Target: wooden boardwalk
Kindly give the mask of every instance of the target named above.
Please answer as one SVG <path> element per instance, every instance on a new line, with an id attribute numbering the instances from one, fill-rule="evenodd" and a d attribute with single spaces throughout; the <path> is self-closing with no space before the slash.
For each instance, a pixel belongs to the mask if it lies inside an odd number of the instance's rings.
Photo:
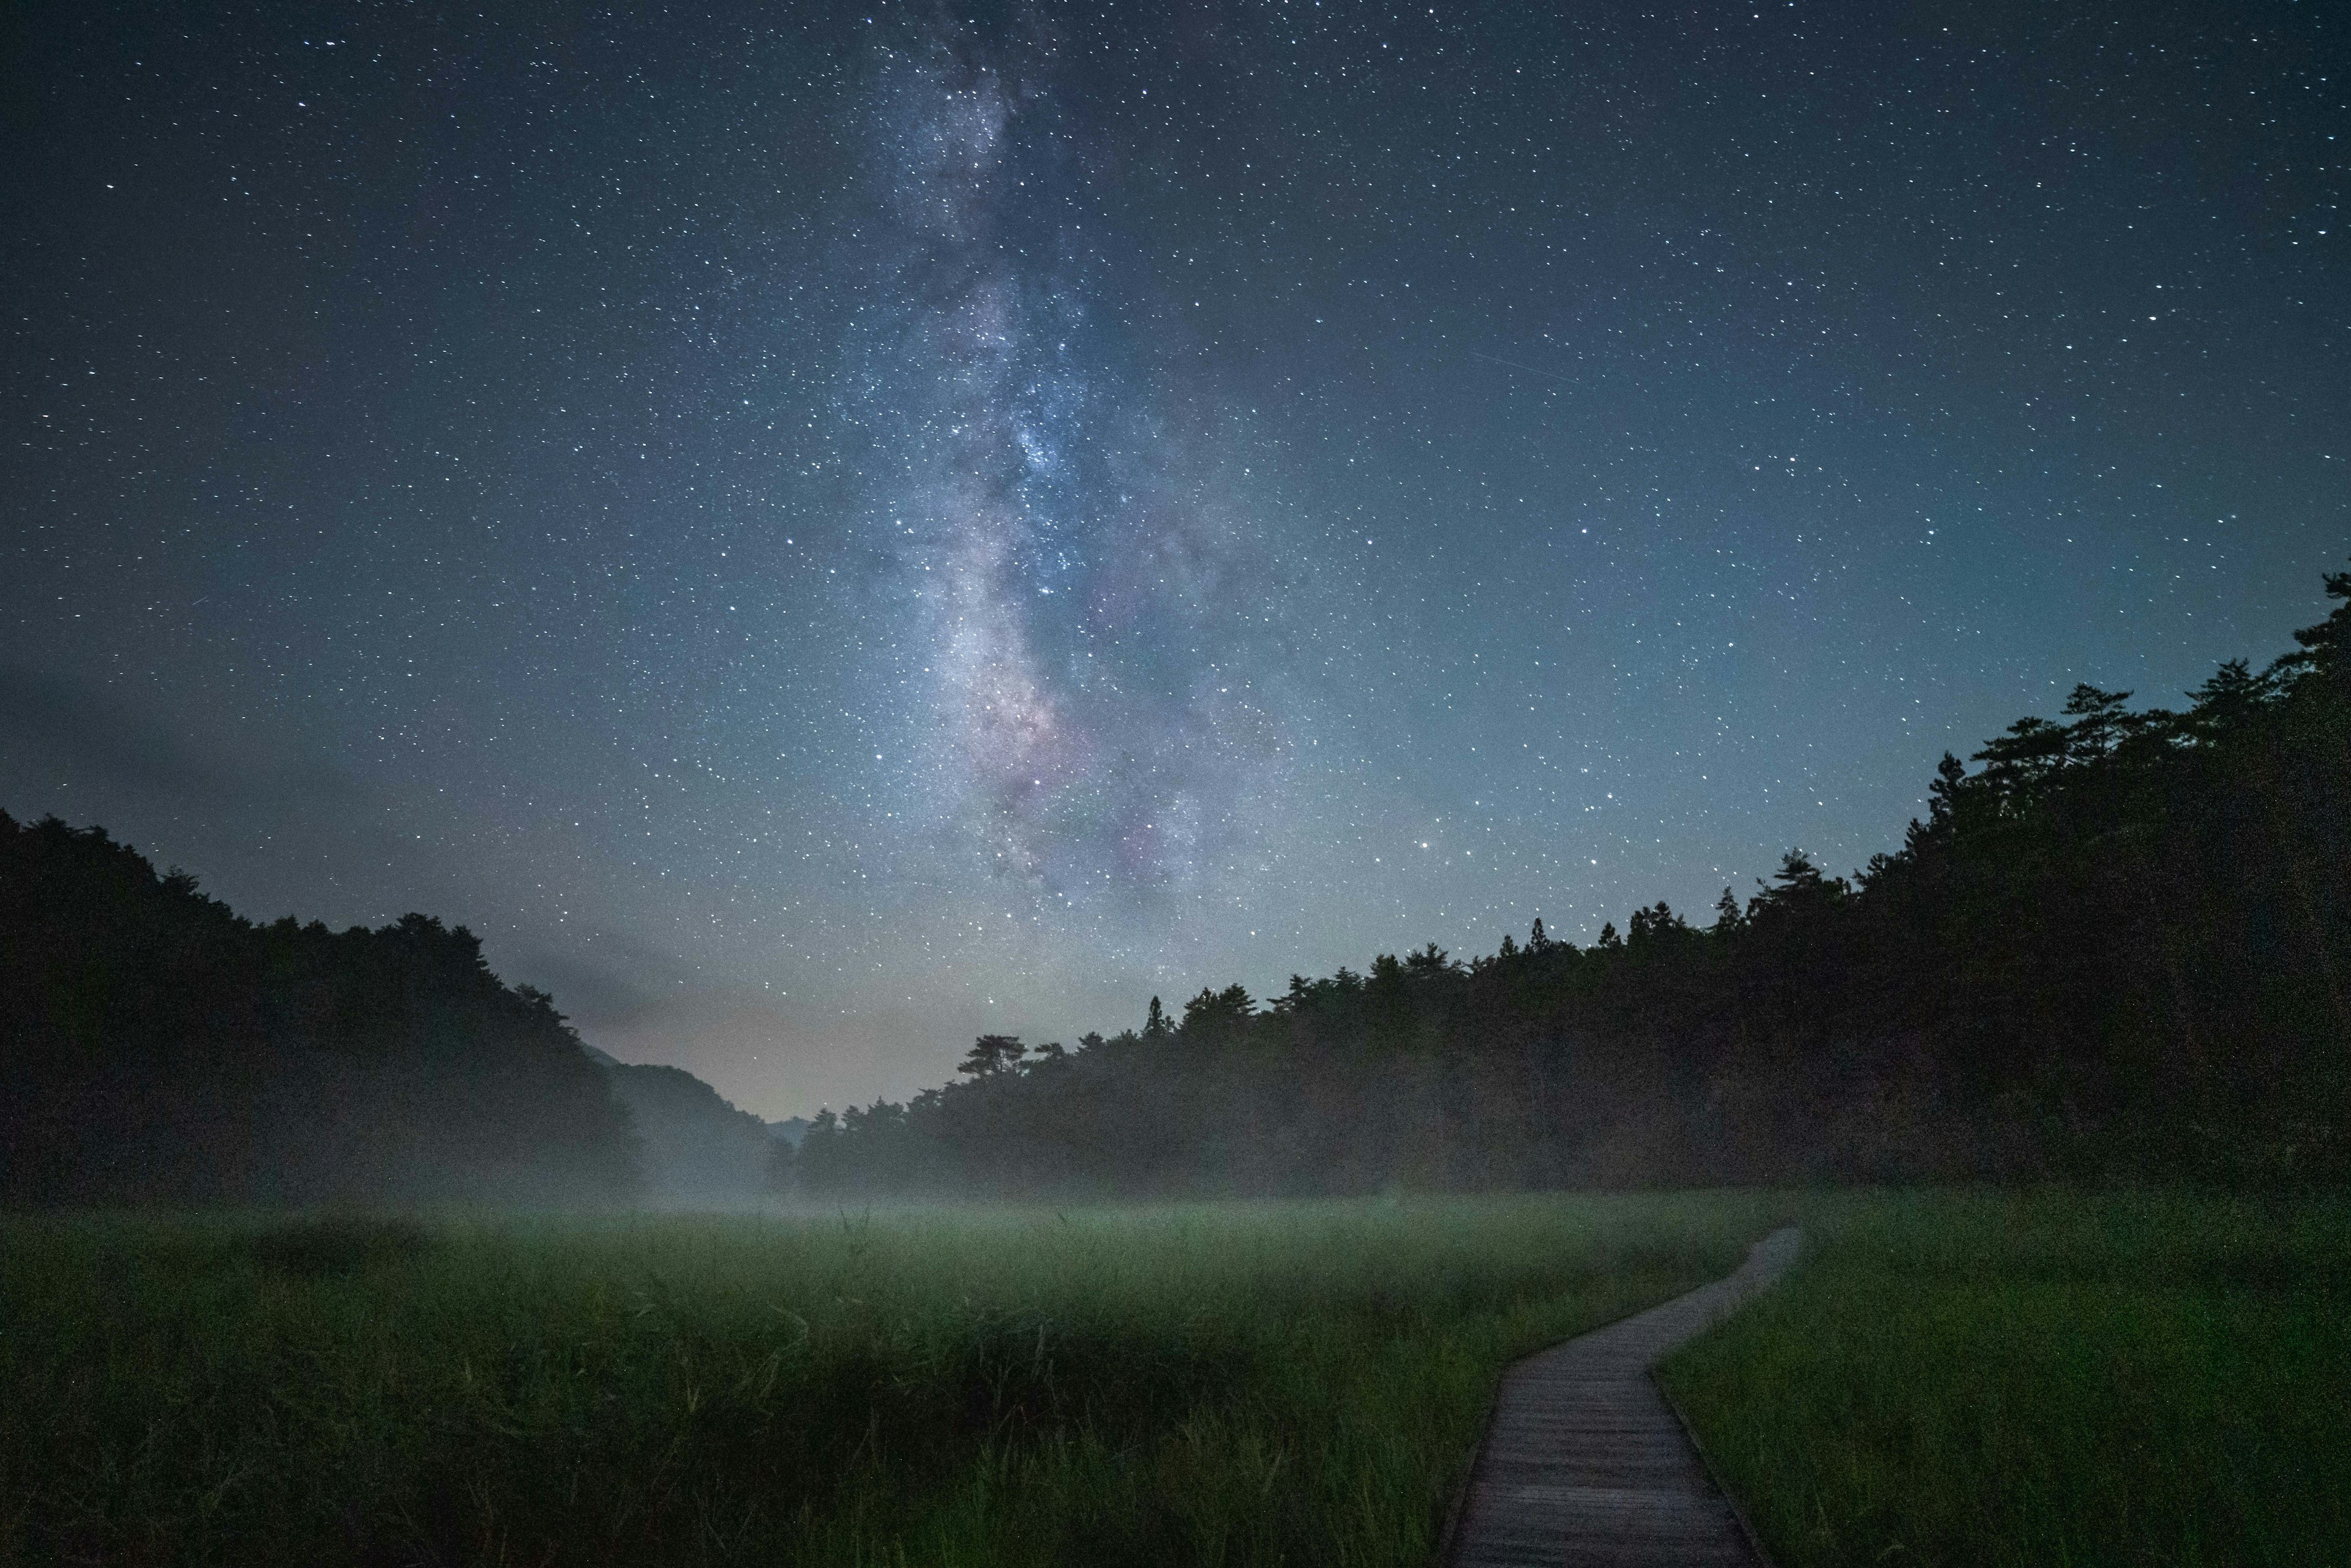
<path id="1" fill-rule="evenodd" d="M 1712 1483 L 1687 1433 L 1648 1374 L 1654 1363 L 1780 1277 L 1800 1249 L 1801 1233 L 1787 1228 L 1757 1243 L 1737 1272 L 1677 1299 L 1522 1360 L 1506 1373 L 1445 1561 L 1452 1568 L 1555 1568 L 1562 1564 L 1661 1568 L 1668 1564 L 1754 1568 L 1759 1561 L 1732 1507 Z"/>

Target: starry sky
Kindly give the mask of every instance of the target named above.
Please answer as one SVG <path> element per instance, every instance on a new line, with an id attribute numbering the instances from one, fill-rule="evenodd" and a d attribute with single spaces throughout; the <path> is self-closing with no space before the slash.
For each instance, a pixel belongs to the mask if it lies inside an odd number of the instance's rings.
<path id="1" fill-rule="evenodd" d="M 475 929 L 502 976 L 547 987 L 595 1044 L 696 1071 L 745 1107 L 778 1118 L 935 1083 L 981 1030 L 1066 1040 L 1236 979 L 1257 991 L 1427 941 L 1479 953 L 1534 919 L 1578 939 L 1660 897 L 1698 915 L 1801 845 L 1838 871 L 1896 843 L 1935 765 L 2087 680 L 2169 703 L 2223 658 L 2278 653 L 2351 549 L 2351 245 L 2345 235 L 2351 16 L 2328 5 L 1376 5 L 1259 2 L 1075 6 L 13 5 L 0 23 L 0 807 L 101 824 L 251 915 L 375 923 L 419 907 Z"/>

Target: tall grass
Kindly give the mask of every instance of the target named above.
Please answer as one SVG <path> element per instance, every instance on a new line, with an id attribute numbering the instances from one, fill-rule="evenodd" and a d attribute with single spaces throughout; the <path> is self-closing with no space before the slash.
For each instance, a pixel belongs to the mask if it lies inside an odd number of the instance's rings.
<path id="1" fill-rule="evenodd" d="M 1664 1378 L 1783 1568 L 1883 1565 L 2310 1564 L 2351 1563 L 2351 1205 L 2335 1198 L 2268 1204 L 2217 1199 L 1924 1195 L 1813 1204 L 1814 1254 L 1786 1284 L 1667 1363 Z"/>
<path id="2" fill-rule="evenodd" d="M 1422 1563 L 1500 1366 L 1511 1357 L 1724 1272 L 1774 1217 L 1763 1198 L 1517 1198 L 748 1218 L 266 1222 L 256 1218 L 9 1218 L 0 1233 L 0 1561 L 148 1563 Z"/>

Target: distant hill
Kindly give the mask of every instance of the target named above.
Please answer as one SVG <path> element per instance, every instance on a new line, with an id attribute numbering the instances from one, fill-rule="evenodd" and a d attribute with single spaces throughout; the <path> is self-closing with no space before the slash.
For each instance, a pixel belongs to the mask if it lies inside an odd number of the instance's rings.
<path id="1" fill-rule="evenodd" d="M 645 1197 L 652 1202 L 685 1207 L 737 1207 L 757 1203 L 767 1194 L 777 1138 L 768 1123 L 734 1106 L 705 1082 L 675 1066 L 626 1063 L 590 1045 L 585 1052 L 602 1068 L 639 1140 Z"/>
<path id="2" fill-rule="evenodd" d="M 641 1183 L 626 1113 L 546 994 L 500 983 L 470 932 L 414 913 L 379 929 L 247 921 L 96 828 L 76 829 L 52 817 L 28 826 L 0 811 L 0 1202 L 92 1204 L 478 1201 L 545 1205 L 603 1204 L 632 1197 Z"/>

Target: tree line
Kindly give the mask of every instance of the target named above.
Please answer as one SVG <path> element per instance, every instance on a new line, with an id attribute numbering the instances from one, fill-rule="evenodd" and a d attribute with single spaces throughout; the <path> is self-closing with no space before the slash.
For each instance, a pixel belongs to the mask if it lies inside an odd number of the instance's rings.
<path id="1" fill-rule="evenodd" d="M 1583 947 L 1533 930 L 1464 964 L 1433 945 L 1254 998 L 1240 986 L 1202 989 L 1172 1019 L 1155 998 L 1141 1028 L 1033 1050 L 1014 1037 L 982 1036 L 951 1082 L 913 1097 L 819 1116 L 795 1154 L 778 1151 L 777 1180 L 814 1199 L 947 1195 L 1362 1192 L 1399 1185 L 1451 1188 L 1826 1179 L 2065 1178 L 2267 1184 L 2344 1179 L 2351 1165 L 2351 572 L 2325 576 L 2333 612 L 2264 669 L 2227 662 L 2179 710 L 2130 708 L 2128 694 L 2077 685 L 2058 718 L 2024 717 L 1965 762 L 1946 754 L 1903 843 L 1848 877 L 1832 876 L 1798 851 L 1744 902 L 1729 888 L 1702 925 L 1658 902 Z"/>

